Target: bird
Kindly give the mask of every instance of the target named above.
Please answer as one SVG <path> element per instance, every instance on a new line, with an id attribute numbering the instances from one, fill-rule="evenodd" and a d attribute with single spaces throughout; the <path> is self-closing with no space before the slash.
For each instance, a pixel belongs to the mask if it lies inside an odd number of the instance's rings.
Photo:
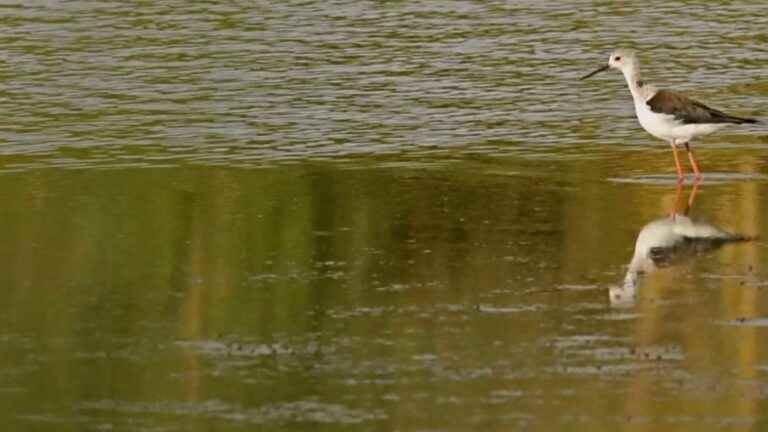
<path id="1" fill-rule="evenodd" d="M 678 183 L 682 183 L 685 179 L 677 151 L 679 144 L 684 144 L 690 164 L 694 172 L 695 181 L 700 181 L 702 177 L 700 168 L 690 144 L 694 138 L 712 133 L 729 124 L 748 124 L 759 123 L 756 119 L 730 115 L 712 108 L 677 91 L 659 89 L 642 81 L 640 75 L 640 65 L 635 51 L 628 49 L 617 49 L 611 53 L 607 64 L 580 78 L 584 80 L 609 69 L 616 69 L 622 72 L 633 97 L 636 115 L 641 126 L 650 134 L 669 143 L 672 148 L 677 175 Z"/>

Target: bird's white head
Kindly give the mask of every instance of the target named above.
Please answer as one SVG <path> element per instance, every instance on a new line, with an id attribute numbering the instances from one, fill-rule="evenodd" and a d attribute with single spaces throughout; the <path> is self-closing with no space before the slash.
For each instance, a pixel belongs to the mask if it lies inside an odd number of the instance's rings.
<path id="1" fill-rule="evenodd" d="M 602 72 L 611 68 L 619 70 L 627 76 L 636 74 L 639 70 L 639 64 L 635 52 L 629 49 L 617 49 L 612 52 L 608 60 L 608 64 L 603 66 L 592 72 L 580 78 L 582 80 L 590 77 L 600 72 Z"/>
<path id="2" fill-rule="evenodd" d="M 625 72 L 632 72 L 638 69 L 638 63 L 636 55 L 633 50 L 625 49 L 617 49 L 610 55 L 608 63 L 609 67 Z"/>

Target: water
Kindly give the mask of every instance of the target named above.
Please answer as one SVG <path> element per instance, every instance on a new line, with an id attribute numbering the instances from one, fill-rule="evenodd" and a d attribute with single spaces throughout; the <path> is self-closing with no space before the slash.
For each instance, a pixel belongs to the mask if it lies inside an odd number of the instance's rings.
<path id="1" fill-rule="evenodd" d="M 0 287 L 0 420 L 8 430 L 122 430 L 451 431 L 671 429 L 762 430 L 767 426 L 768 356 L 761 345 L 768 319 L 766 249 L 768 178 L 764 163 L 768 145 L 764 126 L 729 128 L 695 146 L 707 177 L 688 206 L 692 186 L 676 190 L 670 151 L 638 127 L 622 78 L 614 72 L 581 83 L 575 79 L 601 64 L 615 45 L 640 48 L 646 79 L 682 90 L 734 114 L 765 118 L 768 7 L 748 2 L 666 4 L 478 2 L 39 2 L 5 3 L 0 9 L 0 100 L 5 119 L 0 123 Z M 748 239 L 719 245 L 687 238 L 672 248 L 651 245 L 657 261 L 634 279 L 634 292 L 624 291 L 637 237 L 653 221 L 666 221 L 674 213 Z"/>

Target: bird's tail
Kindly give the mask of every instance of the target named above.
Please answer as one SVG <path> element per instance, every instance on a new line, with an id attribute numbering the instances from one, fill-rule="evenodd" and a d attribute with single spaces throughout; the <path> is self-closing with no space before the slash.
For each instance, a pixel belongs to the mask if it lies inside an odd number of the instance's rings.
<path id="1" fill-rule="evenodd" d="M 759 123 L 759 121 L 755 119 L 732 116 L 728 115 L 727 118 L 730 122 L 737 124 L 752 124 Z"/>

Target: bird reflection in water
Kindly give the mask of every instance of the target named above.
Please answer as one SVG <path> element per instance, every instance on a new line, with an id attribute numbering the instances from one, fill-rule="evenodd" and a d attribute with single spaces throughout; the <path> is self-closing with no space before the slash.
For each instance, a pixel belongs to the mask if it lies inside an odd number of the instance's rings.
<path id="1" fill-rule="evenodd" d="M 674 208 L 669 216 L 649 222 L 641 229 L 636 240 L 634 253 L 622 285 L 614 286 L 609 289 L 610 302 L 614 306 L 631 306 L 635 304 L 638 292 L 638 279 L 643 274 L 652 272 L 658 269 L 690 260 L 706 252 L 714 250 L 728 243 L 747 241 L 752 238 L 740 234 L 727 232 L 710 224 L 692 220 L 688 215 L 698 191 L 698 183 L 694 183 L 683 212 L 678 212 L 679 204 L 682 193 L 682 185 L 677 186 Z"/>

